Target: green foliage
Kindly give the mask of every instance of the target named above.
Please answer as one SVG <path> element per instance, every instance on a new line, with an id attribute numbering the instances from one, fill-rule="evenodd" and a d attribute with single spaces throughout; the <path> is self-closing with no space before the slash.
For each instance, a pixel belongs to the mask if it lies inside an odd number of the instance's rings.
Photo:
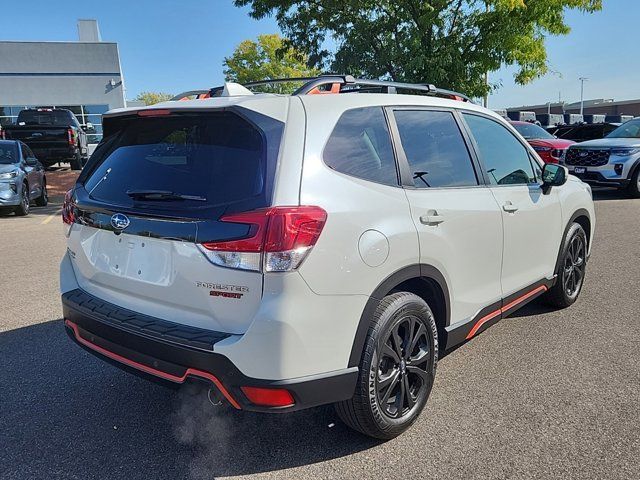
<path id="1" fill-rule="evenodd" d="M 525 84 L 546 73 L 548 69 L 545 39 L 549 35 L 567 35 L 570 30 L 563 17 L 568 8 L 591 13 L 602 9 L 602 0 L 234 0 L 237 6 L 250 6 L 253 18 L 261 18 L 274 14 L 280 27 L 288 38 L 286 45 L 308 52 L 310 64 L 337 72 L 372 78 L 385 78 L 400 81 L 433 83 L 440 87 L 454 89 L 475 97 L 483 96 L 492 88 L 484 83 L 484 72 L 497 70 L 503 65 L 514 65 L 518 67 L 515 77 L 516 83 Z M 328 51 L 327 44 L 335 41 L 335 51 Z"/>
<path id="2" fill-rule="evenodd" d="M 241 42 L 230 57 L 226 57 L 224 61 L 225 68 L 224 73 L 227 80 L 240 83 L 269 79 L 314 76 L 319 74 L 321 70 L 307 67 L 308 57 L 294 47 L 285 45 L 284 41 L 278 34 L 265 34 L 258 36 L 257 41 L 247 40 Z M 276 93 L 290 93 L 299 85 L 292 83 L 269 85 L 260 88 L 261 91 Z"/>
<path id="3" fill-rule="evenodd" d="M 144 102 L 145 105 L 152 105 L 166 101 L 170 100 L 174 96 L 171 94 L 159 92 L 141 92 L 135 99 L 135 100 Z"/>

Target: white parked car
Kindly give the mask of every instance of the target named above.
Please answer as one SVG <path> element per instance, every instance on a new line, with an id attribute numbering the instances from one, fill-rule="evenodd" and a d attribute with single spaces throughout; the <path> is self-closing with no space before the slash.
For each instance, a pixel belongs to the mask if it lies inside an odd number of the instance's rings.
<path id="1" fill-rule="evenodd" d="M 234 408 L 271 412 L 284 412 L 335 402 L 339 416 L 351 427 L 373 437 L 389 439 L 408 429 L 423 409 L 433 384 L 439 352 L 471 339 L 540 294 L 557 307 L 571 306 L 581 292 L 596 221 L 590 188 L 559 165 L 546 164 L 504 119 L 456 94 L 427 86 L 356 80 L 346 75 L 311 79 L 293 95 L 254 94 L 235 84 L 201 94 L 212 98 L 168 102 L 156 106 L 113 110 L 103 117 L 104 138 L 66 199 L 63 214 L 69 246 L 61 265 L 61 288 L 66 330 L 82 347 L 127 369 L 175 383 L 203 379 Z"/>

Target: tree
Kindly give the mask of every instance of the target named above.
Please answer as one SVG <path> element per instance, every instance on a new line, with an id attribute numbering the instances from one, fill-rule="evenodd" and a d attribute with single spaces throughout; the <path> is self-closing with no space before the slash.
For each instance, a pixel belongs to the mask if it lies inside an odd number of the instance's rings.
<path id="1" fill-rule="evenodd" d="M 224 73 L 227 79 L 234 82 L 243 83 L 260 80 L 282 78 L 315 76 L 321 73 L 319 69 L 307 67 L 308 57 L 300 51 L 290 46 L 285 45 L 284 39 L 276 34 L 264 34 L 258 36 L 257 42 L 252 40 L 246 40 L 241 42 L 230 57 L 226 57 L 224 61 L 225 68 Z M 292 83 L 268 85 L 260 90 L 275 93 L 289 93 L 295 89 L 297 85 Z"/>
<path id="2" fill-rule="evenodd" d="M 174 96 L 171 94 L 159 92 L 143 92 L 138 94 L 135 100 L 144 102 L 145 105 L 152 105 L 166 101 L 170 100 Z"/>
<path id="3" fill-rule="evenodd" d="M 566 9 L 576 9 L 590 13 L 601 10 L 603 0 L 235 0 L 236 6 L 251 6 L 250 15 L 257 19 L 275 14 L 278 24 L 288 38 L 286 45 L 308 52 L 311 65 L 353 75 L 410 82 L 425 82 L 460 91 L 474 97 L 483 96 L 493 88 L 485 83 L 484 74 L 506 65 L 516 65 L 515 82 L 525 84 L 549 71 L 544 38 L 549 35 L 566 35 L 571 31 L 564 18 Z M 328 38 L 335 42 L 335 52 L 327 49 Z"/>

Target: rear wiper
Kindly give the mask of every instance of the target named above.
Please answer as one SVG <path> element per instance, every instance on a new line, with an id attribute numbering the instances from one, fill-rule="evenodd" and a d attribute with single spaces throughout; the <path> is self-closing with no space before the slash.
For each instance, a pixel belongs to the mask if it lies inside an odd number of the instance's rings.
<path id="1" fill-rule="evenodd" d="M 204 202 L 207 201 L 206 197 L 195 195 L 187 195 L 165 190 L 127 190 L 127 195 L 135 199 L 154 200 L 187 200 L 200 201 Z"/>

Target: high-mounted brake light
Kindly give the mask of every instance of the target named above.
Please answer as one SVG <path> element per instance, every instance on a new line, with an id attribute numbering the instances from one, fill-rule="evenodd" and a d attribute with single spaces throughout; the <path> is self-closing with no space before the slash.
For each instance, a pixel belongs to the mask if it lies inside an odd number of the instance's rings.
<path id="1" fill-rule="evenodd" d="M 315 206 L 300 206 L 296 207 L 275 207 L 222 216 L 221 221 L 250 225 L 248 237 L 236 240 L 202 243 L 203 251 L 213 264 L 237 269 L 272 272 L 286 272 L 298 268 L 318 239 L 326 222 L 327 214 L 322 208 Z"/>
<path id="2" fill-rule="evenodd" d="M 68 237 L 72 226 L 75 221 L 75 210 L 76 206 L 73 197 L 73 190 L 68 190 L 65 195 L 62 208 L 62 220 L 65 226 L 65 235 Z"/>
<path id="3" fill-rule="evenodd" d="M 150 117 L 161 116 L 170 115 L 171 111 L 168 109 L 152 109 L 148 110 L 144 110 L 138 111 L 137 115 L 141 117 Z"/>

